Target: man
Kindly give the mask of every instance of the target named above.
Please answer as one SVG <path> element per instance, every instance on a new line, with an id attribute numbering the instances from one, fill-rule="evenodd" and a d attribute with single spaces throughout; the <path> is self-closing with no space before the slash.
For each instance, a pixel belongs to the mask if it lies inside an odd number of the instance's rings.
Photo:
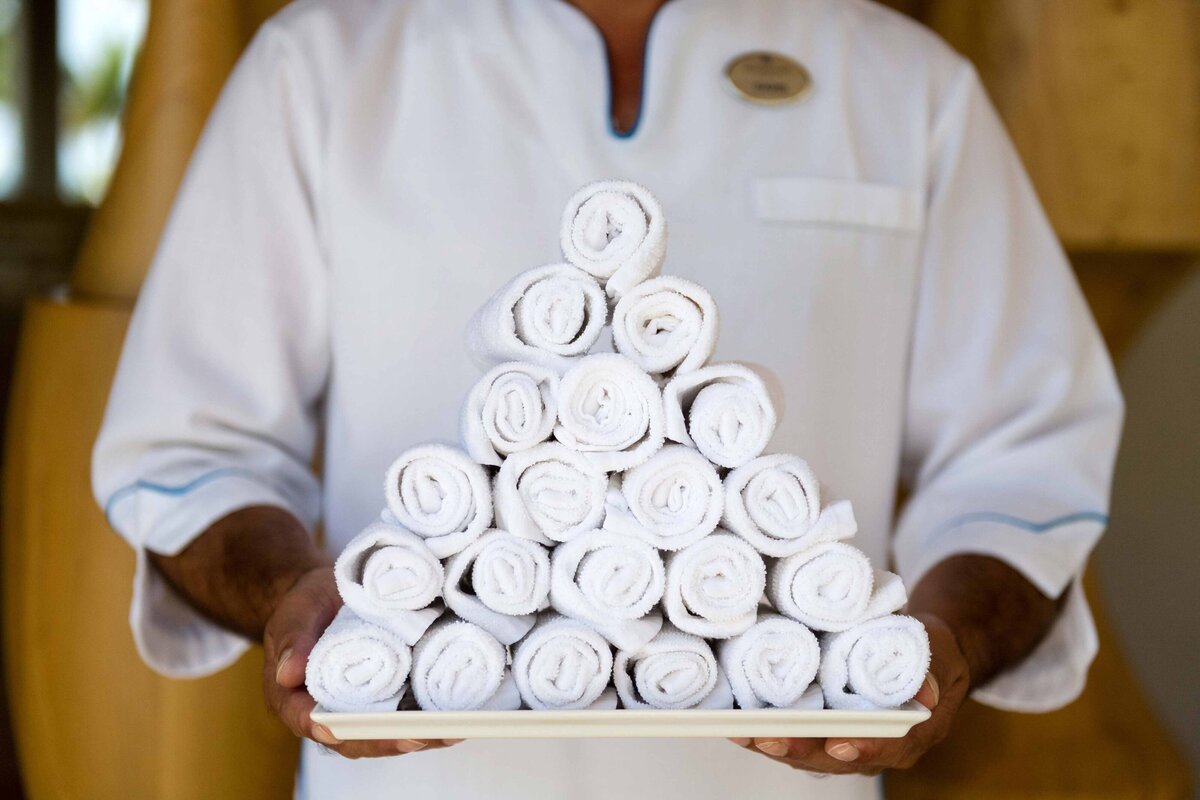
<path id="1" fill-rule="evenodd" d="M 299 791 L 313 797 L 874 796 L 879 784 L 861 776 L 911 764 L 944 734 L 965 694 L 1002 707 L 1036 712 L 1068 703 L 1081 690 L 1097 641 L 1077 578 L 1102 529 L 1122 406 L 1108 359 L 1067 264 L 972 69 L 927 32 L 891 12 L 858 0 L 723 2 L 719 0 L 492 0 L 301 0 L 265 26 L 236 69 L 197 149 L 132 324 L 95 457 L 95 490 L 115 527 L 139 550 L 132 623 L 142 657 L 167 675 L 196 676 L 224 668 L 255 638 L 266 645 L 265 696 L 291 730 L 343 756 L 396 756 L 349 762 L 306 742 Z M 710 288 L 725 318 L 717 360 L 754 360 L 771 379 L 783 416 L 771 450 L 800 453 L 833 488 L 856 503 L 861 545 L 877 564 L 895 563 L 931 636 L 934 663 L 919 697 L 934 715 L 902 740 L 778 740 L 607 742 L 339 742 L 308 718 L 313 702 L 302 686 L 305 657 L 336 608 L 329 557 L 379 512 L 379 477 L 395 454 L 418 441 L 455 436 L 458 403 L 477 376 L 460 344 L 466 321 L 492 290 L 521 269 L 556 260 L 556 224 L 562 204 L 577 186 L 606 176 L 638 179 L 661 198 L 672 230 L 666 269 Z M 800 63 L 813 83 L 788 103 L 757 103 L 728 86 L 726 64 L 755 50 Z M 899 481 L 912 491 L 899 522 L 892 521 Z M 814 785 L 810 772 L 855 774 Z M 309 469 L 320 448 L 322 483 Z M 322 521 L 324 548 L 308 533 Z"/>

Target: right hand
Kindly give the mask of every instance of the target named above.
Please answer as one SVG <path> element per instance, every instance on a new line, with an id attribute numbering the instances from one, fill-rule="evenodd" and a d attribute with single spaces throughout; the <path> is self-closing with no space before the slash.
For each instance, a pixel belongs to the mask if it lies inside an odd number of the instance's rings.
<path id="1" fill-rule="evenodd" d="M 304 573 L 276 603 L 264 631 L 265 660 L 263 678 L 264 694 L 268 706 L 296 736 L 310 739 L 348 758 L 391 756 L 449 746 L 462 740 L 378 740 L 340 741 L 327 727 L 312 722 L 310 714 L 317 703 L 305 689 L 305 669 L 310 652 L 342 604 L 337 592 L 331 566 L 323 566 Z"/>

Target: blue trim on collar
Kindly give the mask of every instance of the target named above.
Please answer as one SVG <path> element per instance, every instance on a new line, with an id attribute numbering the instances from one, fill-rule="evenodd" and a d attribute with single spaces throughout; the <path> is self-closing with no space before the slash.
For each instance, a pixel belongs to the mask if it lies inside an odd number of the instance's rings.
<path id="1" fill-rule="evenodd" d="M 633 124 L 628 131 L 620 132 L 616 129 L 612 111 L 612 90 L 611 65 L 608 54 L 606 40 L 596 23 L 582 11 L 569 2 L 563 3 L 578 14 L 591 26 L 599 41 L 605 65 L 606 109 L 607 127 L 611 138 L 624 141 L 634 138 L 639 129 L 645 113 L 650 51 L 655 29 L 664 8 L 671 4 L 672 0 L 666 0 L 655 11 L 647 31 L 643 48 L 642 79 L 639 91 L 638 111 Z"/>

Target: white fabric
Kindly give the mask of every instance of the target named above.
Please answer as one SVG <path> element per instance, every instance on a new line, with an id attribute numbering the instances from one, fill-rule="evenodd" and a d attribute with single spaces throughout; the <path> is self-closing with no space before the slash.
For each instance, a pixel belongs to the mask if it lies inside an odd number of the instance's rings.
<path id="1" fill-rule="evenodd" d="M 603 353 L 588 356 L 580 360 L 564 374 L 560 383 L 558 399 L 559 422 L 554 431 L 555 438 L 566 446 L 583 453 L 600 469 L 607 471 L 622 471 L 642 463 L 662 447 L 664 440 L 662 394 L 651 377 L 630 360 L 617 354 Z"/>
<path id="2" fill-rule="evenodd" d="M 726 498 L 722 526 L 746 539 L 765 556 L 780 557 L 793 555 L 820 542 L 850 538 L 858 532 L 851 501 L 830 499 L 828 489 L 823 489 L 807 463 L 799 457 L 786 454 L 775 454 L 758 457 L 742 467 L 730 471 L 724 481 Z"/>
<path id="3" fill-rule="evenodd" d="M 710 645 L 703 639 L 680 631 L 666 624 L 654 638 L 635 651 L 617 649 L 614 661 L 614 685 L 623 709 L 643 709 L 730 708 L 734 699 L 727 681 L 722 674 Z"/>
<path id="4" fill-rule="evenodd" d="M 531 708 L 538 710 L 559 710 L 593 708 L 616 708 L 616 692 L 607 689 L 613 665 L 613 654 L 608 641 L 587 625 L 552 612 L 545 612 L 531 632 L 516 648 L 513 657 L 513 672 L 523 700 Z"/>
<path id="5" fill-rule="evenodd" d="M 908 599 L 903 582 L 895 574 L 872 568 L 868 556 L 846 542 L 826 542 L 776 562 L 770 568 L 767 585 L 767 594 L 772 604 L 780 613 L 797 620 L 816 631 L 843 631 L 863 621 L 889 614 L 900 609 Z"/>
<path id="6" fill-rule="evenodd" d="M 781 222 L 803 219 L 810 222 L 858 226 L 916 232 L 920 230 L 925 210 L 919 196 L 888 185 L 814 178 L 763 178 L 754 183 L 754 208 L 759 219 Z"/>
<path id="7" fill-rule="evenodd" d="M 499 289 L 472 317 L 467 327 L 467 347 L 476 363 L 485 367 L 501 362 L 514 361 L 531 362 L 561 373 L 595 344 L 607 320 L 608 308 L 603 289 L 591 276 L 568 264 L 550 264 L 523 271 Z"/>
<path id="8" fill-rule="evenodd" d="M 192 611 L 146 563 L 145 551 L 175 554 L 214 521 L 246 505 L 274 504 L 323 529 L 332 555 L 376 517 L 381 503 L 377 479 L 400 450 L 416 441 L 456 439 L 461 400 L 482 374 L 460 348 L 464 324 L 498 287 L 531 266 L 559 260 L 558 223 L 564 202 L 587 181 L 625 175 L 653 188 L 671 225 L 669 271 L 708 288 L 725 321 L 714 361 L 750 360 L 781 405 L 773 451 L 798 453 L 856 509 L 859 548 L 911 581 L 949 554 L 978 551 L 1002 558 L 1051 596 L 1067 592 L 1059 620 L 1035 653 L 974 694 L 990 703 L 1034 712 L 1064 704 L 1080 692 L 1097 640 L 1077 578 L 1103 526 L 1122 406 L 1108 358 L 1068 265 L 971 66 L 915 23 L 861 0 L 675 1 L 663 6 L 650 33 L 641 123 L 628 140 L 610 135 L 604 47 L 590 22 L 566 2 L 299 0 L 264 26 L 234 72 L 198 145 L 134 314 L 94 458 L 94 489 L 115 527 L 140 552 L 130 621 L 146 662 L 172 675 L 206 674 L 236 660 L 247 644 Z M 310 797 L 386 798 L 402 785 L 407 797 L 635 797 L 652 777 L 658 800 L 712 796 L 870 796 L 876 783 L 858 779 L 814 781 L 721 741 L 475 742 L 410 758 L 347 762 L 306 746 L 301 773 Z M 746 103 L 729 90 L 723 68 L 737 54 L 764 48 L 799 59 L 813 75 L 814 89 L 802 102 L 768 108 Z M 892 525 L 899 477 L 913 490 L 898 527 Z M 755 206 L 759 181 L 773 181 L 774 207 Z M 317 440 L 323 441 L 318 482 L 312 469 Z M 840 181 L 836 199 L 813 181 Z M 844 208 L 872 209 L 846 225 Z M 894 200 L 877 204 L 881 185 Z"/>
<path id="9" fill-rule="evenodd" d="M 490 369 L 472 388 L 464 404 L 461 428 L 462 440 L 467 453 L 480 464 L 498 467 L 506 455 L 533 447 L 549 438 L 556 420 L 555 396 L 557 391 L 557 376 L 552 370 L 532 364 L 507 362 Z"/>
<path id="10" fill-rule="evenodd" d="M 612 319 L 612 334 L 615 349 L 649 372 L 682 374 L 703 366 L 715 349 L 719 332 L 719 312 L 710 293 L 703 286 L 676 276 L 661 276 L 637 285 L 627 292 L 615 306 Z"/>
<path id="11" fill-rule="evenodd" d="M 605 529 L 637 537 L 662 550 L 673 551 L 689 546 L 711 533 L 720 521 L 724 505 L 724 488 L 715 468 L 695 450 L 677 445 L 667 445 L 647 461 L 623 474 L 619 490 L 611 489 L 606 504 Z"/>
<path id="12" fill-rule="evenodd" d="M 930 664 L 930 645 L 924 626 L 911 616 L 891 615 L 870 620 L 841 633 L 827 634 L 821 642 L 822 653 L 819 679 L 828 707 L 840 710 L 872 710 L 897 707 L 914 698 L 923 683 Z"/>
<path id="13" fill-rule="evenodd" d="M 803 624 L 776 614 L 760 614 L 753 626 L 737 636 L 717 643 L 717 657 L 729 681 L 738 707 L 744 709 L 775 708 L 810 708 L 816 699 L 812 689 L 819 665 L 820 647 L 816 636 Z"/>
<path id="14" fill-rule="evenodd" d="M 550 565 L 548 552 L 542 545 L 502 530 L 491 530 L 446 562 L 444 595 L 447 607 L 459 617 L 478 626 L 506 645 L 514 644 L 531 629 L 536 620 L 535 613 L 548 605 L 550 581 Z"/>
<path id="15" fill-rule="evenodd" d="M 752 369 L 742 364 L 725 363 L 711 365 L 673 378 L 663 389 L 666 437 L 673 441 L 694 446 L 712 462 L 726 468 L 741 467 L 762 453 L 771 439 L 777 422 L 775 408 L 763 381 Z"/>
<path id="16" fill-rule="evenodd" d="M 581 188 L 568 201 L 563 213 L 560 238 L 563 253 L 567 261 L 603 281 L 608 295 L 618 299 L 637 284 L 659 273 L 666 254 L 666 221 L 659 203 L 646 187 L 627 181 L 599 181 Z"/>
<path id="17" fill-rule="evenodd" d="M 405 690 L 412 663 L 410 646 L 391 631 L 360 618 L 345 605 L 339 611 L 311 651 L 306 665 L 305 684 L 308 691 L 325 710 L 343 712 L 395 711 Z"/>
<path id="18" fill-rule="evenodd" d="M 653 638 L 663 626 L 662 616 L 655 608 L 663 595 L 665 584 L 665 570 L 661 556 L 653 547 L 635 538 L 602 530 L 582 534 L 555 548 L 551 556 L 550 602 L 554 610 L 590 625 L 617 647 L 628 650 L 637 650 Z"/>
<path id="19" fill-rule="evenodd" d="M 666 555 L 666 587 L 663 604 L 669 621 L 683 631 L 708 638 L 719 639 L 730 638 L 746 631 L 756 620 L 757 610 L 766 583 L 766 569 L 762 557 L 742 539 L 723 531 L 719 531 L 682 550 Z"/>
<path id="20" fill-rule="evenodd" d="M 516 535 L 546 544 L 569 540 L 581 533 L 598 527 L 604 519 L 608 476 L 587 457 L 557 443 L 545 443 L 529 450 L 513 454 L 507 458 L 497 474 L 494 489 L 495 515 L 498 526 Z"/>
<path id="21" fill-rule="evenodd" d="M 415 700 L 423 711 L 515 710 L 521 707 L 521 700 L 513 677 L 507 667 L 507 649 L 489 633 L 470 622 L 449 619 L 434 625 L 413 648 L 410 683 Z"/>
<path id="22" fill-rule="evenodd" d="M 392 631 L 408 644 L 412 646 L 441 614 L 441 606 L 430 607 L 442 594 L 445 575 L 442 564 L 421 538 L 402 528 L 375 521 L 349 542 L 335 561 L 334 574 L 338 591 L 345 603 L 360 617 Z"/>
<path id="23" fill-rule="evenodd" d="M 439 444 L 426 444 L 410 448 L 393 461 L 385 473 L 384 494 L 387 509 L 399 524 L 424 538 L 430 550 L 440 559 L 462 550 L 481 535 L 493 521 L 491 483 L 485 471 L 458 448 Z"/>

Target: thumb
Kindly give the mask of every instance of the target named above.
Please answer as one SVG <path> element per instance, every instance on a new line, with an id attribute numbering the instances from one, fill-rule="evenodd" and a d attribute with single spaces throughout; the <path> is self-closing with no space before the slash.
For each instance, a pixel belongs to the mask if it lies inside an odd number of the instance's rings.
<path id="1" fill-rule="evenodd" d="M 270 620 L 264 639 L 268 659 L 274 657 L 275 682 L 283 688 L 297 688 L 303 685 L 308 656 L 323 632 L 335 615 L 341 603 L 335 592 L 327 592 L 322 585 L 306 585 L 303 579 L 280 602 Z"/>

